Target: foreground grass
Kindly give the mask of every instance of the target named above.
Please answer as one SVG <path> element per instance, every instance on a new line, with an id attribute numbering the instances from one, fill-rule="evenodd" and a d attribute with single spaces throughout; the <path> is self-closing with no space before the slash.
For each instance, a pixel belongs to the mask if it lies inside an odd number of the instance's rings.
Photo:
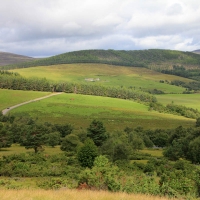
<path id="1" fill-rule="evenodd" d="M 131 87 L 137 90 L 151 90 L 156 89 L 161 90 L 166 93 L 181 93 L 185 90 L 184 88 L 158 82 L 161 80 L 167 80 L 170 82 L 173 80 L 178 80 L 186 82 L 189 82 L 189 79 L 184 78 L 171 75 L 164 74 L 157 72 L 144 68 L 132 67 L 116 66 L 101 64 L 62 64 L 64 65 L 42 66 L 28 68 L 24 68 L 12 70 L 13 72 L 17 72 L 21 75 L 27 77 L 33 77 L 46 78 L 53 81 L 60 82 L 72 82 L 94 84 L 99 84 L 107 86 L 116 86 Z M 96 82 L 88 82 L 84 80 L 88 78 L 95 78 L 93 79 L 99 78 L 100 80 Z"/>
<path id="2" fill-rule="evenodd" d="M 181 105 L 195 109 L 198 109 L 200 112 L 200 94 L 167 94 L 163 95 L 156 95 L 157 100 L 161 103 L 165 105 L 168 104 L 172 103 L 172 102 L 176 105 Z"/>
<path id="3" fill-rule="evenodd" d="M 12 90 L 4 89 L 0 89 L 0 110 L 2 110 L 6 108 L 23 102 L 31 100 L 37 98 L 45 96 L 49 94 L 50 94 L 50 92 L 46 92 L 30 91 Z"/>
<path id="4" fill-rule="evenodd" d="M 1 200 L 56 200 L 65 200 L 63 199 L 70 200 L 121 200 L 167 200 L 168 198 L 163 197 L 138 194 L 114 193 L 103 191 L 99 191 L 79 190 L 71 190 L 67 189 L 63 190 L 49 190 L 47 191 L 39 189 L 33 190 L 8 190 L 2 189 L 0 190 Z"/>
<path id="5" fill-rule="evenodd" d="M 141 126 L 147 128 L 174 128 L 181 125 L 188 127 L 194 126 L 195 120 L 169 114 L 160 113 L 153 111 L 148 111 L 148 106 L 135 102 L 128 100 L 117 99 L 105 97 L 94 96 L 74 94 L 68 94 L 63 94 L 29 104 L 22 106 L 10 111 L 10 113 L 20 117 L 25 116 L 31 117 L 37 119 L 41 122 L 64 123 L 69 123 L 73 125 L 77 129 L 83 128 L 87 128 L 93 119 L 97 119 L 102 121 L 107 128 L 107 129 L 111 131 L 116 130 L 122 130 L 126 127 L 134 127 Z"/>

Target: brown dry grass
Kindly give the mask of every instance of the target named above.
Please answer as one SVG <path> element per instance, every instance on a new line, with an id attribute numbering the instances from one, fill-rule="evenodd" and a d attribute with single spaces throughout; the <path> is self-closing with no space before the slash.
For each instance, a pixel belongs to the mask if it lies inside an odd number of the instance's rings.
<path id="1" fill-rule="evenodd" d="M 137 194 L 116 193 L 114 193 L 103 191 L 75 190 L 67 190 L 69 189 L 63 190 L 12 190 L 6 190 L 2 189 L 4 190 L 0 190 L 0 199 L 3 200 L 167 200 L 168 198 L 161 197 L 157 196 L 152 196 Z"/>

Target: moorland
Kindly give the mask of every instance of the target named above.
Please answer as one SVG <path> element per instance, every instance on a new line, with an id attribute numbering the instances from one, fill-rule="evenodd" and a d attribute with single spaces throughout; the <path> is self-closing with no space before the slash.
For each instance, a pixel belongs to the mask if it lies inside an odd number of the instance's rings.
<path id="1" fill-rule="evenodd" d="M 73 188 L 95 190 L 145 194 L 168 197 L 197 199 L 200 194 L 200 170 L 199 166 L 200 160 L 200 108 L 199 104 L 200 96 L 200 55 L 194 53 L 168 50 L 151 49 L 140 51 L 90 50 L 67 53 L 42 59 L 2 66 L 0 68 L 0 111 L 14 105 L 56 92 L 64 92 L 61 94 L 27 104 L 11 110 L 8 114 L 0 116 L 0 176 L 0 187 L 4 189 L 48 189 L 60 189 Z"/>

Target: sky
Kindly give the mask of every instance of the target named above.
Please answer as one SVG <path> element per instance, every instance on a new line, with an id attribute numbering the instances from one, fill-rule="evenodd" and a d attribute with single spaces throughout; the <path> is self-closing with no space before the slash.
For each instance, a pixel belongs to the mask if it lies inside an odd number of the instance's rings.
<path id="1" fill-rule="evenodd" d="M 168 49 L 184 51 L 192 51 L 200 48 L 200 0 L 1 0 L 0 7 L 0 51 L 14 53 L 34 57 L 46 57 L 72 51 L 91 49 L 140 50 L 145 49 Z"/>

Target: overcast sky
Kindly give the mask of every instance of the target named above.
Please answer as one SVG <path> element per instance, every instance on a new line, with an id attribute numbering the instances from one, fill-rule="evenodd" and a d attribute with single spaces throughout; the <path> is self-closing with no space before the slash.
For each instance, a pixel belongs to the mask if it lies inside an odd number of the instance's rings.
<path id="1" fill-rule="evenodd" d="M 71 51 L 90 49 L 105 49 L 128 50 L 135 50 L 156 48 L 163 49 L 169 49 L 185 51 L 190 51 L 200 49 L 200 0 L 1 0 L 0 5 L 0 51 L 10 52 L 29 56 L 38 57 L 49 56 Z"/>

